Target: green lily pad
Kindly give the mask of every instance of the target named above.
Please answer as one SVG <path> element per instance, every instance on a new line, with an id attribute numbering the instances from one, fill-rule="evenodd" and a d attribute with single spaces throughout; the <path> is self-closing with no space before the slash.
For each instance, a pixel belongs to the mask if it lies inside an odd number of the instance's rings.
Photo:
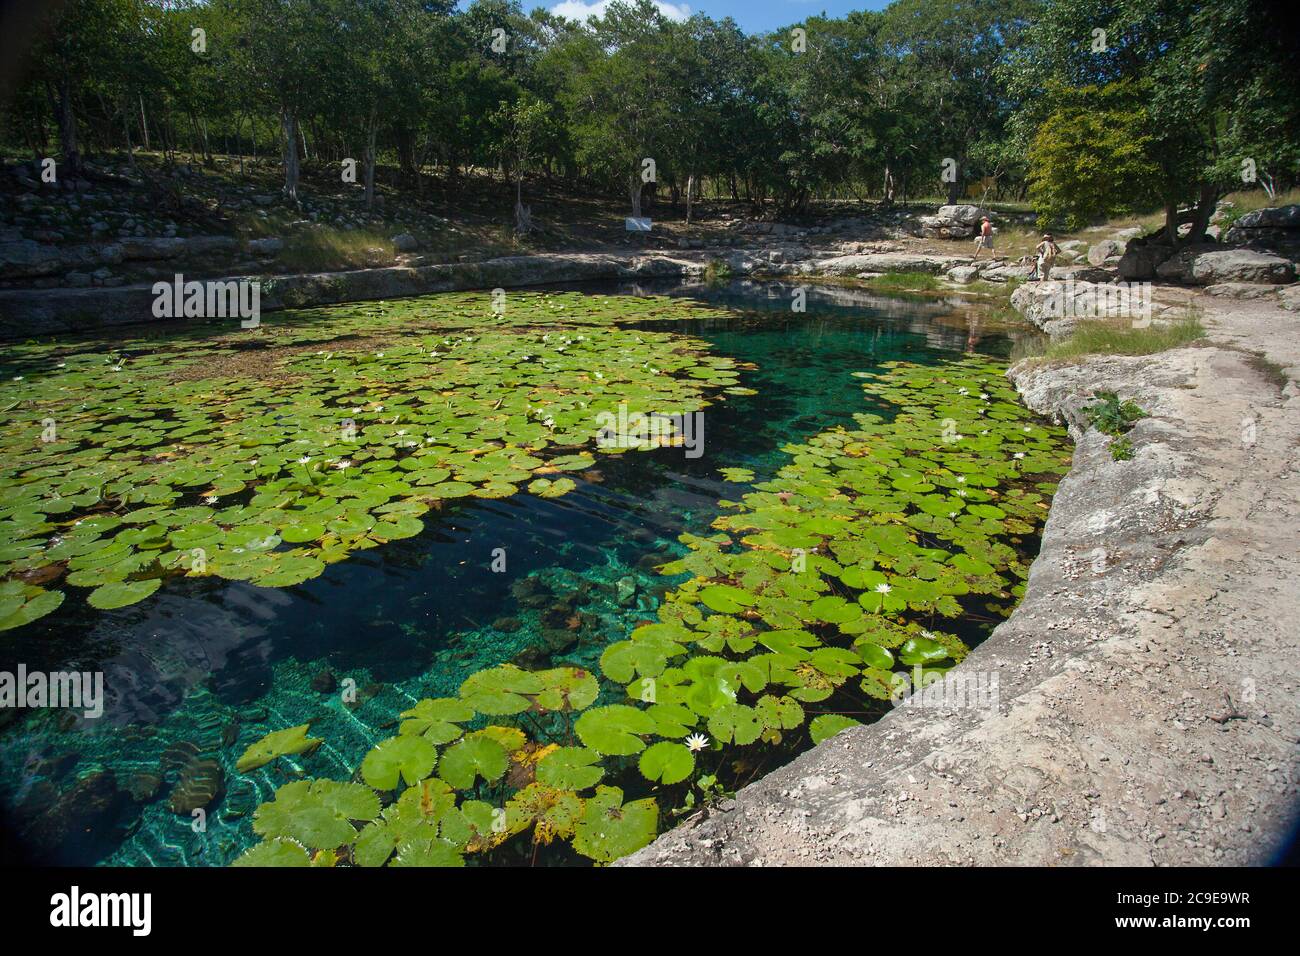
<path id="1" fill-rule="evenodd" d="M 378 790 L 391 790 L 397 787 L 399 780 L 404 780 L 409 785 L 414 785 L 431 773 L 437 761 L 437 752 L 433 744 L 424 737 L 412 734 L 404 734 L 381 742 L 371 749 L 362 762 L 361 771 L 366 783 Z"/>
<path id="2" fill-rule="evenodd" d="M 269 733 L 247 748 L 236 764 L 237 771 L 243 773 L 262 767 L 283 755 L 300 754 L 310 752 L 323 742 L 320 738 L 306 737 L 310 724 L 304 724 L 282 730 Z"/>
<path id="3" fill-rule="evenodd" d="M 138 581 L 122 581 L 112 582 L 99 586 L 89 595 L 88 602 L 94 607 L 101 610 L 111 610 L 138 603 L 156 592 L 161 585 L 161 580 L 156 578 Z"/>
<path id="4" fill-rule="evenodd" d="M 650 746 L 641 754 L 638 764 L 640 771 L 647 779 L 668 785 L 680 782 L 690 776 L 695 766 L 694 755 L 685 745 L 669 741 L 661 741 Z"/>

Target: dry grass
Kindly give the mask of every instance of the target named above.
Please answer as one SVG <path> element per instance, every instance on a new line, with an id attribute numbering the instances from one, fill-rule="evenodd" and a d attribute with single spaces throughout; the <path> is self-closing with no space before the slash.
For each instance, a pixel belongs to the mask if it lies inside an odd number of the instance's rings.
<path id="1" fill-rule="evenodd" d="M 392 241 L 379 233 L 363 230 L 342 230 L 318 226 L 314 228 L 296 231 L 285 238 L 284 248 L 279 257 L 279 262 L 288 269 L 306 271 L 323 271 L 393 265 L 395 261 L 395 251 Z"/>
<path id="2" fill-rule="evenodd" d="M 1186 316 L 1179 322 L 1134 329 L 1130 320 L 1101 321 L 1080 323 L 1070 337 L 1013 354 L 1014 361 L 1024 358 L 1040 363 L 1071 362 L 1086 356 L 1099 354 L 1136 356 L 1153 354 L 1188 345 L 1203 338 L 1206 333 L 1200 321 L 1198 310 L 1189 306 Z"/>

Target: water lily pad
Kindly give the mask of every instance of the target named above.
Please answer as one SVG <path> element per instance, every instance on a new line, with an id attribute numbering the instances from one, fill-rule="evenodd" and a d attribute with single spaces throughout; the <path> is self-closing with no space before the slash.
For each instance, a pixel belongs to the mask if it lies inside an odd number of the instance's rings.
<path id="1" fill-rule="evenodd" d="M 241 855 L 232 865 L 238 867 L 307 867 L 311 865 L 311 858 L 305 848 L 293 840 L 282 838 L 277 838 L 262 841 Z"/>
<path id="2" fill-rule="evenodd" d="M 582 790 L 596 785 L 604 777 L 604 770 L 599 765 L 601 755 L 592 750 L 580 747 L 561 747 L 547 754 L 537 765 L 537 778 L 539 782 L 555 788 L 571 790 Z"/>
<path id="3" fill-rule="evenodd" d="M 694 756 L 688 748 L 681 744 L 668 741 L 661 741 L 650 746 L 641 754 L 638 764 L 640 771 L 647 779 L 668 785 L 680 782 L 690 776 L 695 766 Z"/>
<path id="4" fill-rule="evenodd" d="M 812 720 L 809 726 L 810 735 L 814 744 L 818 744 L 836 735 L 849 727 L 861 725 L 859 721 L 837 714 L 822 714 Z"/>
<path id="5" fill-rule="evenodd" d="M 494 740 L 483 736 L 466 738 L 452 745 L 445 751 L 439 764 L 438 775 L 455 789 L 464 790 L 472 786 L 477 778 L 481 777 L 489 782 L 496 781 L 504 775 L 509 762 L 506 749 Z"/>
<path id="6" fill-rule="evenodd" d="M 264 837 L 286 837 L 312 849 L 330 849 L 350 843 L 357 835 L 351 820 L 364 821 L 374 819 L 380 813 L 380 803 L 373 791 L 363 785 L 325 780 L 303 781 L 286 784 L 277 790 L 273 801 L 261 804 L 254 814 L 253 830 Z"/>
<path id="7" fill-rule="evenodd" d="M 307 753 L 319 746 L 323 739 L 306 737 L 311 724 L 305 724 L 269 733 L 247 748 L 237 762 L 236 767 L 238 772 L 245 773 L 266 765 L 280 756 Z"/>
<path id="8" fill-rule="evenodd" d="M 88 600 L 91 605 L 101 610 L 111 610 L 138 603 L 156 592 L 161 585 L 161 579 L 154 578 L 138 581 L 117 581 L 102 585 L 93 591 Z"/>
<path id="9" fill-rule="evenodd" d="M 608 863 L 634 852 L 649 843 L 657 831 L 658 819 L 658 807 L 653 798 L 624 803 L 622 790 L 612 787 L 599 787 L 596 794 L 585 802 L 581 816 L 576 825 L 573 840 L 574 849 L 597 862 Z"/>
<path id="10" fill-rule="evenodd" d="M 611 705 L 586 711 L 575 722 L 574 730 L 584 745 L 602 755 L 630 755 L 638 753 L 646 747 L 642 737 L 654 733 L 656 729 L 656 721 L 644 711 L 627 705 Z"/>
<path id="11" fill-rule="evenodd" d="M 453 698 L 422 699 L 415 706 L 401 713 L 402 721 L 400 732 L 405 735 L 416 734 L 424 737 L 434 744 L 444 744 L 456 739 L 464 731 L 457 725 L 473 719 L 475 712 L 474 708 L 464 701 Z"/>
<path id="12" fill-rule="evenodd" d="M 371 749 L 362 762 L 361 771 L 366 783 L 378 790 L 393 790 L 402 779 L 409 785 L 414 785 L 431 773 L 437 761 L 437 750 L 425 737 L 412 734 L 403 734 L 381 742 Z"/>

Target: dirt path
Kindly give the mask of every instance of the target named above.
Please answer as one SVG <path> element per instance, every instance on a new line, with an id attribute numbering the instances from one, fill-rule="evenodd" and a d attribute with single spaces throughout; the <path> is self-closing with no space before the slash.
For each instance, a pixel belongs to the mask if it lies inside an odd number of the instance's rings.
<path id="1" fill-rule="evenodd" d="M 1057 369 L 1014 368 L 1011 374 L 1030 408 L 1066 420 L 1077 443 L 1073 467 L 1059 489 L 1023 604 L 958 670 L 998 681 L 999 707 L 900 706 L 875 725 L 845 731 L 624 861 L 631 865 L 942 864 L 1238 864 L 1266 862 L 1292 822 L 1300 773 L 1300 546 L 1300 316 L 1267 304 L 1202 298 L 1208 342 L 1146 358 L 1105 357 Z M 1079 411 L 1097 389 L 1113 389 L 1151 413 L 1133 429 L 1134 460 L 1114 462 L 1104 437 L 1085 427 Z M 1280 372 L 1247 353 L 1261 352 Z"/>

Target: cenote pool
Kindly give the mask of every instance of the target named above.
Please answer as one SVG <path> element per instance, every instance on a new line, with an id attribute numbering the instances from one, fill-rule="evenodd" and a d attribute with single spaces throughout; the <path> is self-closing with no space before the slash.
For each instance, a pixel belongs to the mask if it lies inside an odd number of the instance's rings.
<path id="1" fill-rule="evenodd" d="M 1055 482 L 1069 462 L 1063 432 L 1029 416 L 1000 375 L 1013 342 L 974 307 L 813 287 L 800 314 L 784 286 L 736 283 L 714 287 L 584 287 L 510 292 L 499 312 L 486 291 L 270 315 L 260 330 L 153 329 L 6 347 L 0 401 L 11 420 L 0 454 L 0 672 L 103 672 L 104 714 L 95 720 L 59 708 L 0 709 L 0 807 L 5 861 L 175 866 L 245 864 L 605 863 L 644 844 L 682 812 L 773 768 L 816 740 L 885 712 L 894 674 L 943 673 L 1014 607 Z M 600 415 L 622 407 L 634 413 L 701 414 L 702 450 L 597 448 Z"/>

